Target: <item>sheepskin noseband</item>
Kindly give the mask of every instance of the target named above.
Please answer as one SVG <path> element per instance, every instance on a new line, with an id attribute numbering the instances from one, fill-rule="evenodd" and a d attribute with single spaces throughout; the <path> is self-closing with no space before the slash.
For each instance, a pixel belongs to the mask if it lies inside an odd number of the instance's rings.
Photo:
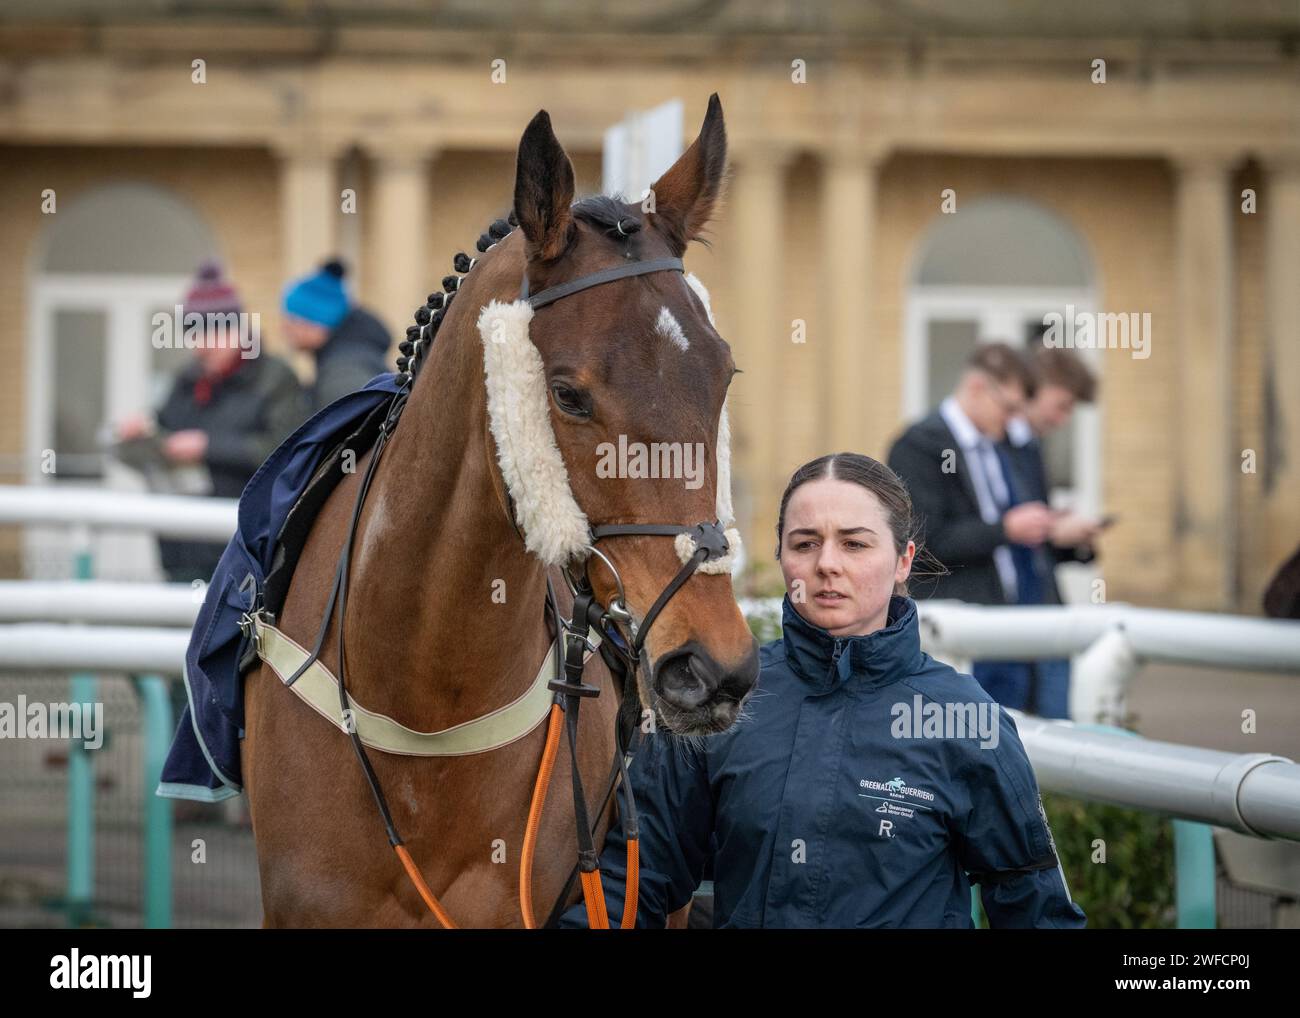
<path id="1" fill-rule="evenodd" d="M 551 423 L 543 361 L 528 332 L 534 309 L 531 303 L 525 299 L 512 302 L 493 301 L 481 309 L 478 321 L 483 350 L 489 424 L 503 478 L 515 506 L 516 519 L 524 535 L 526 548 L 548 565 L 564 565 L 587 556 L 590 545 L 590 522 L 575 500 Z M 737 530 L 729 525 L 734 521 L 730 484 L 730 425 L 725 401 L 719 419 L 716 448 L 717 468 L 716 513 L 729 544 L 728 553 L 699 564 L 698 571 L 705 573 L 729 573 L 741 540 Z M 674 545 L 681 562 L 686 563 L 697 548 L 689 532 L 675 536 Z M 713 322 L 707 291 L 692 274 L 685 276 Z"/>
<path id="2" fill-rule="evenodd" d="M 477 323 L 482 338 L 489 421 L 502 474 L 515 506 L 517 520 L 523 532 L 527 549 L 549 565 L 561 565 L 585 556 L 589 541 L 588 519 L 575 501 L 550 421 L 543 361 L 529 338 L 528 326 L 535 311 L 526 300 L 504 303 L 495 300 L 482 309 Z"/>

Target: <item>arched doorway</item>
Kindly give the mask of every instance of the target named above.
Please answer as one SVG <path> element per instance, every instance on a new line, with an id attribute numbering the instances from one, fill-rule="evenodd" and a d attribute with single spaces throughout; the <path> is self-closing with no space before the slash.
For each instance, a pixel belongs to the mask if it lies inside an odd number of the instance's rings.
<path id="1" fill-rule="evenodd" d="M 25 482 L 100 486 L 139 491 L 140 477 L 104 455 L 111 422 L 156 406 L 189 351 L 175 348 L 156 349 L 151 340 L 153 314 L 172 311 L 181 300 L 194 268 L 217 251 L 215 241 L 204 221 L 181 198 L 151 184 L 127 182 L 98 186 L 53 214 L 33 260 L 28 292 L 28 356 Z M 96 542 L 97 571 L 102 575 L 152 579 L 157 553 L 152 540 L 138 536 L 108 535 Z M 61 575 L 65 570 L 66 553 L 51 548 L 48 536 L 31 532 L 27 548 L 28 575 Z"/>
<path id="2" fill-rule="evenodd" d="M 1095 277 L 1092 260 L 1073 227 L 1031 199 L 1001 195 L 970 202 L 954 214 L 940 216 L 923 239 L 911 278 L 905 322 L 904 411 L 907 418 L 917 418 L 935 406 L 953 388 L 966 358 L 977 344 L 998 340 L 1025 347 L 1042 327 L 1044 315 L 1072 305 L 1079 311 L 1092 311 L 1095 303 Z M 1069 427 L 1045 443 L 1056 496 L 1084 511 L 1095 511 L 1100 500 L 1098 407 L 1079 406 Z M 1094 350 L 1079 350 L 1095 371 L 1098 367 Z"/>
<path id="3" fill-rule="evenodd" d="M 1001 341 L 1027 349 L 1041 332 L 1046 313 L 1064 313 L 1068 304 L 1080 311 L 1095 311 L 1097 283 L 1093 260 L 1075 229 L 1053 212 L 1027 197 L 1011 195 L 986 197 L 963 204 L 956 213 L 939 215 L 920 243 L 906 302 L 904 370 L 904 413 L 911 420 L 923 415 L 953 389 L 967 357 L 979 343 Z M 1054 505 L 1095 515 L 1101 505 L 1100 402 L 1078 406 L 1069 425 L 1043 442 Z M 1061 578 L 1068 601 L 1087 596 L 1082 586 L 1094 573 L 1072 566 Z M 1076 350 L 1099 375 L 1098 350 Z"/>

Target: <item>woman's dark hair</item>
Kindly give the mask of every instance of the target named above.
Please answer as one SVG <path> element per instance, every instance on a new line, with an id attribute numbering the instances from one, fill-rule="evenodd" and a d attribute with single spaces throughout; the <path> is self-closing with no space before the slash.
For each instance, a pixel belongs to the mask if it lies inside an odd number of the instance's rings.
<path id="1" fill-rule="evenodd" d="M 777 534 L 776 558 L 780 558 L 786 512 L 789 501 L 795 491 L 804 484 L 821 479 L 830 478 L 858 484 L 875 494 L 884 509 L 897 554 L 903 555 L 908 542 L 916 536 L 911 499 L 903 483 L 896 473 L 886 465 L 865 455 L 843 452 L 823 456 L 807 463 L 797 469 L 790 479 L 781 500 L 776 528 Z"/>
<path id="2" fill-rule="evenodd" d="M 868 456 L 849 452 L 841 452 L 820 457 L 805 464 L 794 472 L 782 496 L 776 527 L 777 533 L 776 558 L 780 558 L 787 506 L 794 492 L 803 485 L 812 481 L 830 478 L 858 484 L 874 494 L 882 505 L 897 554 L 902 556 L 909 541 L 918 540 L 916 560 L 922 557 L 910 495 L 901 479 L 890 467 Z M 907 594 L 906 582 L 896 587 L 896 593 Z"/>

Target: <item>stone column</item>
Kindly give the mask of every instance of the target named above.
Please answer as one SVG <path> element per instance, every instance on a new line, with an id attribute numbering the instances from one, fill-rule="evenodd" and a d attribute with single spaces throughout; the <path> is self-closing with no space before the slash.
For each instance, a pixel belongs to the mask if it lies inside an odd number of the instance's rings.
<path id="1" fill-rule="evenodd" d="M 781 319 L 782 264 L 785 208 L 784 170 L 795 154 L 792 149 L 757 141 L 737 147 L 732 156 L 735 172 L 727 204 L 733 239 L 735 279 L 732 318 L 737 330 L 730 340 L 737 365 L 744 372 L 731 383 L 733 430 L 737 437 L 736 459 L 749 496 L 751 513 L 750 532 L 744 536 L 755 544 L 753 554 L 767 556 L 777 507 L 788 465 L 774 461 L 782 419 L 787 412 L 778 370 L 780 344 L 790 342 L 788 322 Z"/>
<path id="2" fill-rule="evenodd" d="M 867 445 L 869 401 L 864 396 L 863 374 L 848 369 L 871 351 L 877 338 L 871 334 L 872 310 L 871 289 L 878 175 L 884 152 L 857 143 L 835 144 L 823 151 L 822 236 L 825 242 L 822 276 L 829 314 L 826 356 L 818 361 L 829 369 L 823 380 L 827 396 L 825 449 L 830 450 L 857 450 Z"/>
<path id="3" fill-rule="evenodd" d="M 1240 476 L 1240 450 L 1234 447 L 1232 297 L 1232 244 L 1229 185 L 1232 160 L 1224 155 L 1199 155 L 1175 158 L 1177 177 L 1176 208 L 1177 334 L 1151 337 L 1151 357 L 1175 356 L 1179 445 L 1176 541 L 1179 597 L 1184 606 L 1225 611 L 1235 602 L 1236 525 L 1235 498 Z"/>
<path id="4" fill-rule="evenodd" d="M 367 197 L 374 233 L 369 249 L 376 263 L 367 278 L 376 281 L 375 292 L 369 295 L 369 302 L 388 327 L 396 342 L 403 336 L 407 326 L 413 323 L 413 313 L 438 286 L 441 276 L 430 278 L 427 260 L 426 236 L 430 226 L 430 168 L 436 150 L 428 144 L 394 140 L 380 143 L 366 143 L 363 148 L 372 161 L 370 193 Z"/>
<path id="5" fill-rule="evenodd" d="M 282 269 L 285 282 L 308 271 L 336 252 L 337 226 L 341 200 L 336 183 L 336 163 L 345 146 L 322 138 L 306 137 L 276 144 L 275 151 L 280 161 L 282 241 Z"/>
<path id="6" fill-rule="evenodd" d="M 1293 553 L 1300 540 L 1300 150 L 1263 158 L 1265 181 L 1258 208 L 1266 217 L 1266 280 L 1268 335 L 1267 357 L 1268 385 L 1273 399 L 1273 429 L 1268 448 L 1260 453 L 1270 461 L 1258 465 L 1264 476 L 1265 517 L 1267 530 L 1264 567 L 1270 576 Z"/>

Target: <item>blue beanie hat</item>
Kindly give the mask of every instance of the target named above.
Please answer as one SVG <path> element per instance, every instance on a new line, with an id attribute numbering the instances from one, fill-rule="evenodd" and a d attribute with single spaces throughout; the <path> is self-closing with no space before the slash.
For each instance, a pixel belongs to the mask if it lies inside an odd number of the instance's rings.
<path id="1" fill-rule="evenodd" d="M 328 261 L 316 272 L 289 285 L 285 290 L 283 300 L 284 312 L 333 330 L 348 312 L 351 305 L 343 284 L 345 268 L 339 261 Z"/>

